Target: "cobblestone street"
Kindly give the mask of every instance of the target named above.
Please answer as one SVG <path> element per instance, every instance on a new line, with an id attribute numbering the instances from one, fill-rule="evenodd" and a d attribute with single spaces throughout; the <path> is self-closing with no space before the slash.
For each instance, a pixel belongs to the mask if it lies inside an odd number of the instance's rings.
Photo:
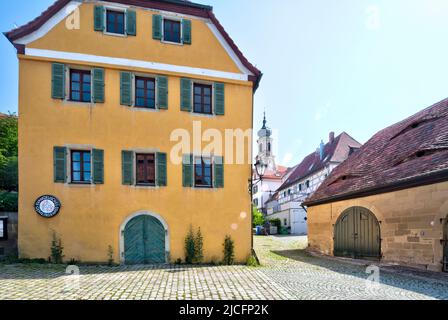
<path id="1" fill-rule="evenodd" d="M 206 300 L 229 299 L 266 299 L 270 300 L 283 299 L 448 299 L 448 278 L 444 275 L 433 275 L 429 277 L 406 273 L 401 270 L 385 270 L 380 273 L 380 284 L 374 285 L 367 281 L 366 266 L 337 260 L 310 256 L 300 249 L 306 248 L 306 237 L 257 237 L 255 241 L 256 249 L 264 267 L 252 268 L 244 266 L 209 266 L 201 267 L 167 266 L 161 267 L 139 266 L 103 267 L 80 266 L 80 276 L 66 275 L 65 266 L 31 265 L 0 265 L 0 299 L 136 299 L 201 299 Z"/>

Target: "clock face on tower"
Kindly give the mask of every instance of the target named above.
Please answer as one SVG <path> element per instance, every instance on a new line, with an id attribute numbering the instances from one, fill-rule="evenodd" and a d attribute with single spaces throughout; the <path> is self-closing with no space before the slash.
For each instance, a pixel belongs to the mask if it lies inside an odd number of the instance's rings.
<path id="1" fill-rule="evenodd" d="M 37 213 L 41 216 L 45 218 L 51 218 L 55 216 L 59 213 L 61 207 L 61 203 L 60 202 L 56 197 L 48 195 L 40 197 L 36 200 L 35 205 L 35 209 Z"/>

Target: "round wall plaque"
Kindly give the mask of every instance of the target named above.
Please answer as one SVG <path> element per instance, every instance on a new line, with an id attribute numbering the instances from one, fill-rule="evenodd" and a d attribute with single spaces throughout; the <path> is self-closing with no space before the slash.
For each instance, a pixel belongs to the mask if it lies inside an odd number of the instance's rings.
<path id="1" fill-rule="evenodd" d="M 60 202 L 56 197 L 47 195 L 41 197 L 36 200 L 35 205 L 35 209 L 38 214 L 43 217 L 47 218 L 51 218 L 55 216 L 59 213 L 61 207 L 61 203 Z"/>

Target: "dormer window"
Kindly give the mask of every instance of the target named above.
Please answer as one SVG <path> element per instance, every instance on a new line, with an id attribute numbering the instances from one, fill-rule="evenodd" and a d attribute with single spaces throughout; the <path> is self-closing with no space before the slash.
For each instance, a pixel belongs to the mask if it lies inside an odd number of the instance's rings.
<path id="1" fill-rule="evenodd" d="M 106 13 L 106 32 L 109 33 L 125 35 L 125 13 L 122 11 L 107 10 Z"/>
<path id="2" fill-rule="evenodd" d="M 176 20 L 164 19 L 163 23 L 164 25 L 164 29 L 163 40 L 167 42 L 179 43 L 183 42 L 181 40 L 181 22 Z"/>

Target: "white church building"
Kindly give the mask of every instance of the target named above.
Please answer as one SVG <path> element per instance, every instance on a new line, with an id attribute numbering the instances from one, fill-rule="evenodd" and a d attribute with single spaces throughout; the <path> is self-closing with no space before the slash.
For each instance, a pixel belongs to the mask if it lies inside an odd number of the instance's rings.
<path id="1" fill-rule="evenodd" d="M 255 207 L 261 212 L 266 214 L 267 210 L 266 204 L 270 198 L 285 181 L 286 178 L 291 171 L 286 167 L 278 165 L 276 163 L 274 152 L 274 144 L 272 131 L 267 125 L 266 115 L 265 114 L 262 127 L 258 132 L 257 148 L 258 152 L 255 160 L 260 161 L 265 164 L 267 168 L 261 180 L 254 170 L 253 179 L 255 182 L 253 188 L 253 202 Z"/>
<path id="2" fill-rule="evenodd" d="M 267 220 L 280 219 L 283 227 L 287 229 L 292 234 L 306 235 L 308 231 L 307 228 L 307 215 L 306 208 L 302 206 L 303 201 L 311 195 L 325 180 L 333 170 L 361 147 L 360 143 L 344 132 L 336 137 L 332 131 L 329 136 L 329 141 L 325 145 L 322 141 L 318 149 L 304 158 L 302 162 L 293 168 L 283 181 L 276 191 L 271 195 L 266 204 Z"/>

